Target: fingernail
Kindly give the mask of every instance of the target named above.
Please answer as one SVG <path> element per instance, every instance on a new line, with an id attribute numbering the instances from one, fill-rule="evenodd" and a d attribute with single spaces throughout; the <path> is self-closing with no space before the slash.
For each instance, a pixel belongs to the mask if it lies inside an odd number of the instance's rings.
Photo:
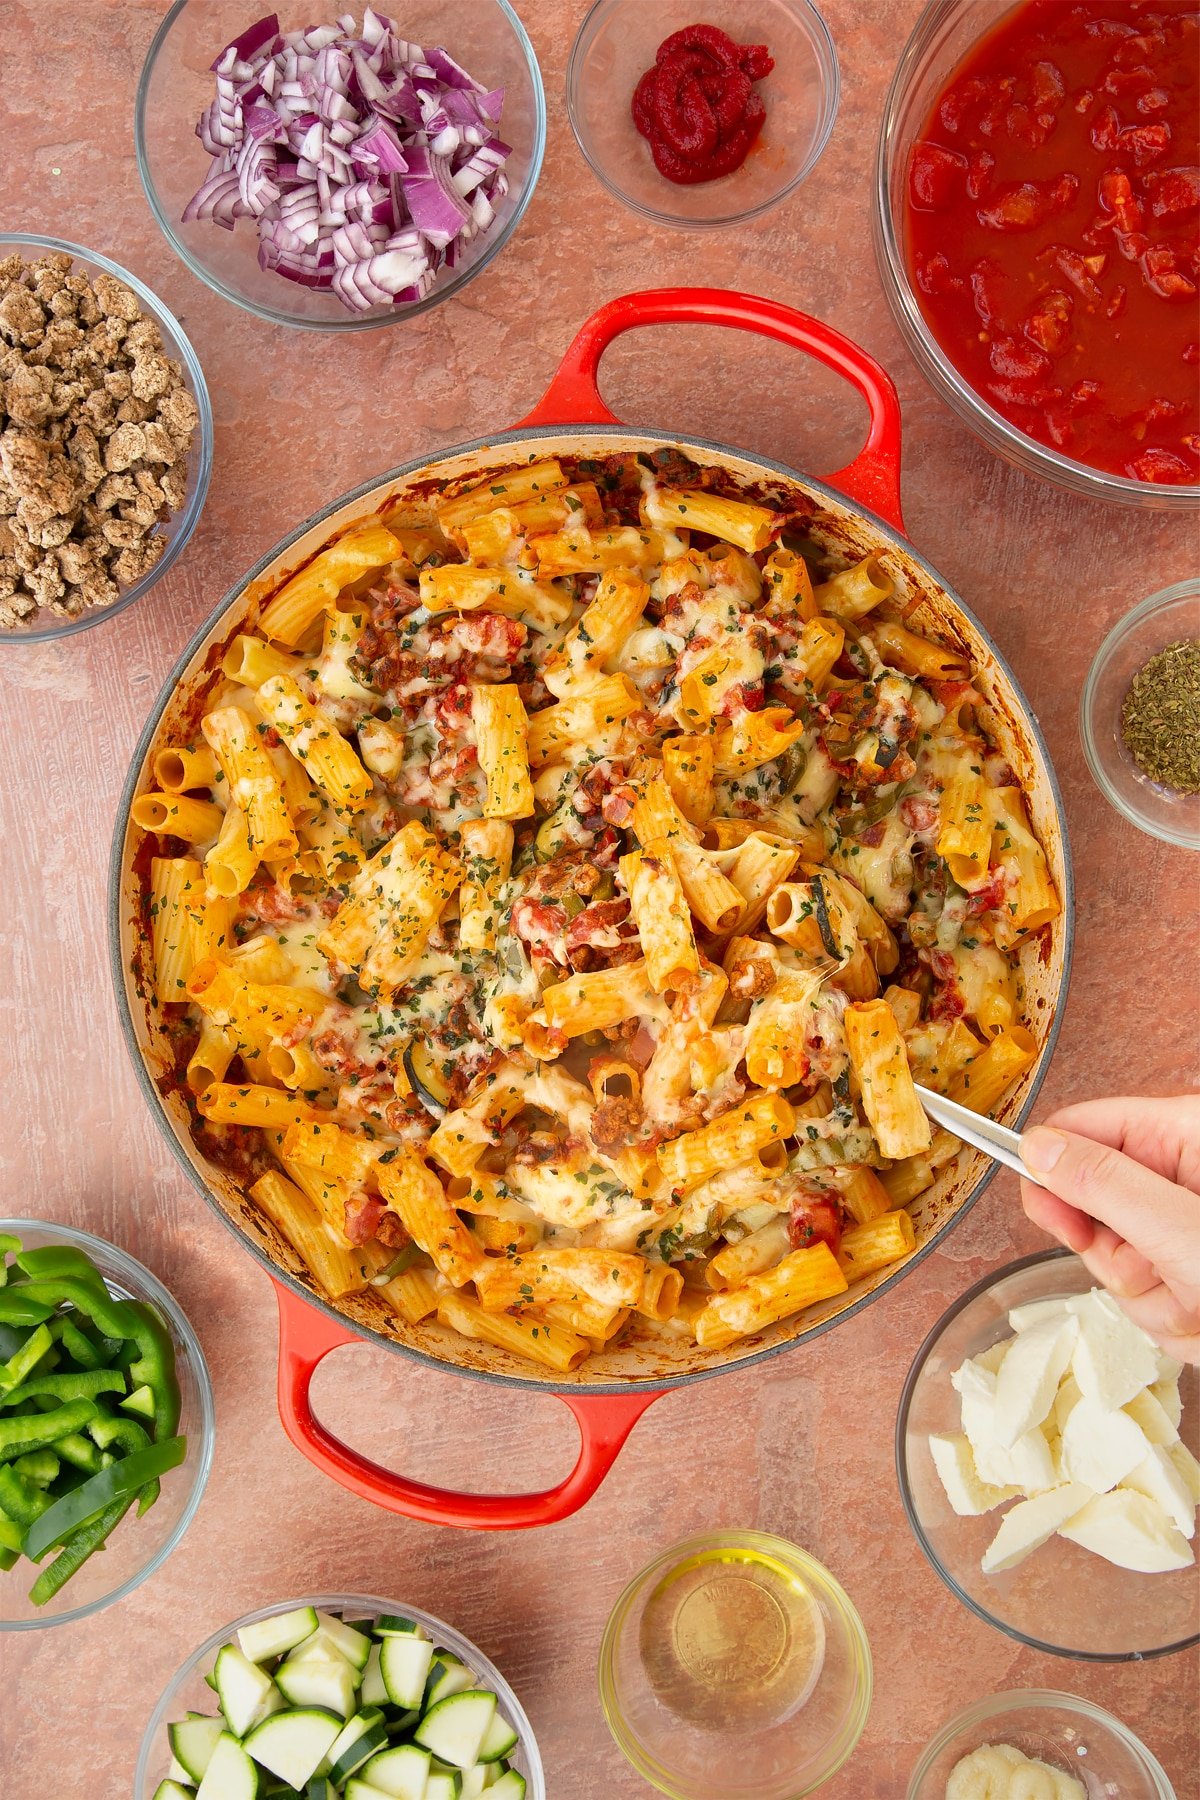
<path id="1" fill-rule="evenodd" d="M 1063 1133 L 1044 1127 L 1036 1127 L 1022 1136 L 1021 1154 L 1028 1167 L 1038 1173 L 1050 1173 L 1060 1159 L 1066 1147 L 1066 1139 Z"/>

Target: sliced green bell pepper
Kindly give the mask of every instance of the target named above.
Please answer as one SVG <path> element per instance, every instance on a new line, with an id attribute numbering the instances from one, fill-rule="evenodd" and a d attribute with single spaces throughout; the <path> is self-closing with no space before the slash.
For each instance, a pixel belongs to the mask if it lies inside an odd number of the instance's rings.
<path id="1" fill-rule="evenodd" d="M 82 1251 L 72 1245 L 49 1245 L 25 1251 L 21 1250 L 16 1257 L 16 1265 L 31 1280 L 54 1279 L 65 1277 L 82 1279 L 107 1294 L 103 1277 L 93 1261 Z"/>
<path id="2" fill-rule="evenodd" d="M 22 1240 L 9 1233 L 0 1233 L 0 1287 L 6 1286 L 9 1276 L 9 1268 L 5 1258 L 10 1254 L 19 1253 L 22 1247 Z"/>
<path id="3" fill-rule="evenodd" d="M 56 1448 L 64 1438 L 78 1431 L 95 1417 L 97 1408 L 90 1400 L 76 1400 L 42 1413 L 0 1417 L 0 1461 L 10 1460 L 28 1451 L 45 1447 Z"/>
<path id="4" fill-rule="evenodd" d="M 64 1352 L 82 1369 L 92 1371 L 103 1367 L 105 1360 L 97 1344 L 68 1317 L 59 1315 L 50 1324 L 50 1331 L 60 1343 Z"/>
<path id="5" fill-rule="evenodd" d="M 158 1441 L 174 1435 L 180 1417 L 181 1399 L 177 1376 L 174 1345 L 168 1328 L 156 1310 L 144 1302 L 132 1301 L 127 1304 L 135 1319 L 135 1328 L 130 1334 L 137 1344 L 139 1354 L 129 1367 L 130 1387 L 148 1386 L 155 1401 L 153 1437 Z"/>
<path id="6" fill-rule="evenodd" d="M 28 1281 L 18 1292 L 0 1291 L 0 1318 L 4 1317 L 3 1304 L 6 1298 L 19 1302 L 38 1304 L 47 1309 L 42 1317 L 48 1317 L 61 1306 L 70 1305 L 85 1320 L 93 1321 L 105 1336 L 121 1339 L 137 1338 L 138 1322 L 131 1303 L 114 1299 L 103 1285 L 77 1276 L 68 1275 Z"/>
<path id="7" fill-rule="evenodd" d="M 116 1501 L 89 1524 L 80 1528 L 66 1540 L 58 1557 L 41 1573 L 30 1591 L 30 1600 L 36 1605 L 44 1605 L 73 1577 L 92 1554 L 101 1549 L 132 1503 L 131 1497 Z"/>
<path id="8" fill-rule="evenodd" d="M 137 1450 L 99 1473 L 51 1505 L 27 1531 L 24 1548 L 26 1556 L 35 1559 L 85 1527 L 117 1502 L 129 1503 L 144 1486 L 184 1461 L 186 1453 L 186 1438 L 173 1437 Z"/>
<path id="9" fill-rule="evenodd" d="M 36 1396 L 51 1396 L 62 1401 L 94 1398 L 101 1393 L 123 1393 L 125 1389 L 125 1377 L 120 1371 L 99 1369 L 94 1371 L 77 1371 L 34 1375 L 6 1393 L 0 1392 L 0 1407 L 7 1408 L 21 1403 Z"/>
<path id="10" fill-rule="evenodd" d="M 0 1369 L 0 1405 L 9 1404 L 8 1391 L 16 1389 L 37 1366 L 54 1348 L 54 1340 L 48 1326 L 44 1323 L 39 1325 L 31 1332 L 22 1345 Z"/>
<path id="11" fill-rule="evenodd" d="M 0 1465 L 0 1467 L 11 1467 L 16 1474 L 37 1486 L 45 1487 L 58 1478 L 61 1468 L 60 1458 L 51 1450 L 45 1448 L 25 1453 L 10 1465 Z"/>
<path id="12" fill-rule="evenodd" d="M 12 1468 L 0 1464 L 0 1511 L 20 1527 L 27 1528 L 55 1502 L 41 1488 L 24 1479 Z"/>
<path id="13" fill-rule="evenodd" d="M 100 1456 L 96 1446 L 79 1432 L 72 1432 L 56 1440 L 53 1446 L 55 1454 L 86 1475 L 96 1473 L 100 1467 Z"/>
<path id="14" fill-rule="evenodd" d="M 21 1287 L 6 1287 L 0 1290 L 0 1323 L 20 1327 L 35 1327 L 51 1318 L 55 1310 L 54 1304 L 47 1303 L 42 1297 L 30 1295 L 28 1283 Z"/>

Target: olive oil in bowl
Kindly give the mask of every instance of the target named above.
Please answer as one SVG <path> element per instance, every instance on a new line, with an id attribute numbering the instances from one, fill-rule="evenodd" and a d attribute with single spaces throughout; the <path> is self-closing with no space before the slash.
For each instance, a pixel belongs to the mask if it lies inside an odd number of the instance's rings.
<path id="1" fill-rule="evenodd" d="M 753 1549 L 720 1548 L 689 1556 L 663 1576 L 648 1598 L 640 1626 L 641 1652 L 648 1680 L 662 1703 L 675 1714 L 710 1730 L 759 1729 L 780 1723 L 802 1707 L 819 1679 L 825 1655 L 825 1627 L 818 1605 L 801 1577 L 773 1556 Z"/>
<path id="2" fill-rule="evenodd" d="M 854 1604 L 830 1572 L 801 1547 L 758 1531 L 736 1530 L 695 1537 L 666 1548 L 630 1582 L 613 1609 L 601 1643 L 598 1676 L 605 1717 L 619 1747 L 644 1778 L 673 1800 L 800 1800 L 828 1779 L 849 1757 L 865 1724 L 872 1691 L 871 1653 Z"/>

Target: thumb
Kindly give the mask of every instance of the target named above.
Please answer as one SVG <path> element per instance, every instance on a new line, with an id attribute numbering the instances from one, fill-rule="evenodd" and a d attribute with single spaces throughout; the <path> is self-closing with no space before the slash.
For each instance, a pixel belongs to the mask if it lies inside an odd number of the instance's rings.
<path id="1" fill-rule="evenodd" d="M 1196 1236 L 1198 1198 L 1171 1181 L 1106 1144 L 1051 1127 L 1036 1126 L 1022 1136 L 1021 1155 L 1041 1186 L 1076 1210 L 1110 1227 L 1164 1273 L 1184 1277 L 1190 1259 L 1188 1248 Z"/>

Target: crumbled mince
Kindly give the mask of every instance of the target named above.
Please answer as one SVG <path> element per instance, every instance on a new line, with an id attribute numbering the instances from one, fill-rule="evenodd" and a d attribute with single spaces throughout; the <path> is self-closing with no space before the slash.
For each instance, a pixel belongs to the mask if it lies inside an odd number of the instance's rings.
<path id="1" fill-rule="evenodd" d="M 158 324 L 142 315 L 135 293 L 111 276 L 72 273 L 72 258 L 59 251 L 28 264 L 16 254 L 0 260 L 0 629 L 27 623 L 40 607 L 72 619 L 88 608 L 110 604 L 158 563 L 165 544 L 159 529 L 182 504 L 187 488 L 189 451 L 200 417 L 179 363 L 166 355 Z"/>

